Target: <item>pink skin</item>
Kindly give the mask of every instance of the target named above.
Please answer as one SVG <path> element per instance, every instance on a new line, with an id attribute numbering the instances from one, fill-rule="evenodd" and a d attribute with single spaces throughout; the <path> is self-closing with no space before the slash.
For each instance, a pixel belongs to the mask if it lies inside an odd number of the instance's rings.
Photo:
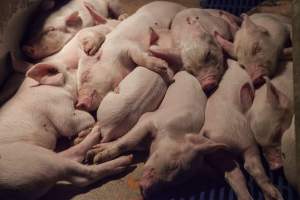
<path id="1" fill-rule="evenodd" d="M 137 67 L 128 75 L 122 80 L 116 90 L 107 94 L 101 103 L 97 111 L 97 119 L 101 125 L 101 134 L 102 138 L 101 142 L 109 142 L 115 140 L 128 132 L 136 123 L 143 113 L 154 111 L 160 104 L 167 90 L 168 85 L 164 81 L 158 74 L 143 67 Z"/>
<path id="2" fill-rule="evenodd" d="M 166 82 L 171 83 L 173 80 L 167 69 L 168 65 L 164 60 L 151 56 L 148 51 L 151 44 L 155 38 L 151 30 L 152 26 L 167 28 L 176 14 L 184 8 L 184 7 L 176 3 L 159 1 L 150 3 L 140 8 L 137 12 L 120 23 L 112 33 L 108 34 L 106 39 L 101 48 L 95 55 L 96 56 L 82 58 L 79 65 L 78 78 L 79 76 L 78 91 L 78 105 L 89 111 L 93 111 L 98 108 L 102 100 L 108 92 L 113 91 L 126 76 L 137 66 L 145 67 L 161 75 Z M 95 95 L 93 96 L 86 97 L 86 93 Z M 86 98 L 90 98 L 87 102 Z M 90 101 L 93 103 L 85 103 Z M 80 92 L 84 90 L 84 93 Z"/>
<path id="3" fill-rule="evenodd" d="M 116 159 L 114 161 L 95 166 L 87 166 L 80 163 L 89 149 L 99 141 L 100 136 L 98 131 L 99 127 L 97 124 L 89 135 L 83 142 L 60 153 L 54 153 L 58 137 L 65 137 L 69 138 L 86 129 L 94 125 L 94 119 L 89 113 L 75 109 L 73 104 L 76 100 L 76 76 L 75 72 L 71 70 L 67 70 L 65 66 L 54 62 L 35 64 L 27 73 L 25 79 L 15 96 L 4 105 L 2 107 L 0 111 L 0 123 L 1 159 L 0 166 L 4 173 L 1 173 L 0 184 L 4 189 L 4 193 L 14 191 L 13 194 L 26 199 L 37 199 L 47 192 L 57 181 L 66 181 L 77 186 L 83 187 L 93 183 L 107 176 L 124 171 L 131 164 L 132 156 L 127 156 Z"/>
<path id="4" fill-rule="evenodd" d="M 285 132 L 283 135 L 282 141 L 281 154 L 283 161 L 283 168 L 285 176 L 291 186 L 292 185 L 299 193 L 300 189 L 300 188 L 297 183 L 298 181 L 298 176 L 294 175 L 297 174 L 297 159 L 296 152 L 297 154 L 296 146 L 296 142 L 295 121 L 295 116 L 293 116 L 293 118 L 292 122 L 290 126 Z"/>
<path id="5" fill-rule="evenodd" d="M 257 88 L 261 86 L 264 82 L 263 76 L 268 76 L 269 78 L 275 76 L 278 70 L 278 62 L 281 60 L 291 60 L 292 58 L 291 52 L 292 48 L 287 46 L 292 39 L 292 31 L 290 19 L 279 15 L 264 13 L 257 13 L 250 16 L 243 14 L 243 22 L 241 28 L 236 33 L 233 43 L 224 38 L 221 34 L 217 34 L 217 40 L 222 47 L 231 57 L 236 59 L 244 67 L 251 77 L 254 85 Z"/>
<path id="6" fill-rule="evenodd" d="M 95 97 L 95 93 L 96 95 L 95 91 L 94 91 L 90 93 L 86 92 L 82 92 L 84 91 L 83 90 L 79 91 L 80 98 L 79 96 L 78 101 L 76 105 L 76 108 L 83 110 L 87 110 L 92 107 L 93 107 L 93 104 L 94 100 L 93 100 Z"/>
<path id="7" fill-rule="evenodd" d="M 29 57 L 34 59 L 35 60 L 41 59 L 46 57 L 52 55 L 60 50 L 64 44 L 65 44 L 75 35 L 65 35 L 58 31 L 51 31 L 51 35 L 48 33 L 42 34 L 44 35 L 48 34 L 47 38 L 43 38 L 43 36 L 36 36 L 36 38 L 27 42 L 22 47 L 22 51 Z"/>
<path id="8" fill-rule="evenodd" d="M 203 90 L 208 96 L 216 90 L 218 86 L 218 80 L 216 76 L 212 75 L 209 75 L 203 78 L 198 78 L 199 81 L 201 85 Z"/>
<path id="9" fill-rule="evenodd" d="M 41 63 L 46 63 L 54 61 L 54 62 L 59 63 L 64 66 L 65 66 L 67 70 L 76 70 L 78 66 L 78 63 L 81 57 L 85 55 L 91 55 L 95 54 L 105 40 L 105 35 L 112 31 L 119 23 L 121 21 L 115 20 L 107 20 L 103 18 L 101 24 L 91 27 L 85 28 L 79 31 L 59 52 L 40 60 Z M 13 68 L 17 71 L 23 73 L 27 71 L 33 64 L 17 59 L 13 54 L 12 58 Z"/>
<path id="10" fill-rule="evenodd" d="M 260 155 L 256 143 L 250 124 L 246 116 L 246 114 L 252 106 L 254 98 L 254 88 L 251 83 L 252 82 L 249 76 L 236 61 L 228 60 L 228 68 L 223 77 L 218 89 L 208 100 L 205 113 L 205 122 L 201 132 L 204 135 L 214 141 L 226 144 L 234 154 L 242 157 L 244 161 L 244 168 L 254 179 L 260 187 L 262 189 L 265 199 L 283 199 L 279 191 L 270 181 L 265 172 L 260 159 Z M 243 175 L 239 168 L 238 163 L 235 167 L 226 171 L 225 175 L 229 183 L 236 192 L 238 199 L 252 199 L 246 184 L 243 184 Z M 238 179 L 234 178 L 237 172 L 240 174 Z"/>
<path id="11" fill-rule="evenodd" d="M 102 18 L 108 17 L 109 10 L 115 11 L 117 12 L 113 12 L 117 19 L 123 12 L 117 0 L 110 1 L 102 0 L 101 1 L 95 0 L 88 0 L 84 1 L 76 0 L 72 0 L 63 5 L 57 5 L 61 9 L 56 9 L 56 11 L 52 12 L 48 9 L 45 11 L 41 11 L 37 21 L 33 23 L 22 45 L 22 49 L 26 56 L 27 56 L 33 60 L 39 60 L 54 54 L 63 48 L 65 44 L 75 36 L 77 32 L 84 28 L 93 26 L 102 23 Z M 52 1 L 49 5 L 53 7 L 57 2 Z M 97 17 L 101 15 L 101 18 Z"/>
<path id="12" fill-rule="evenodd" d="M 197 79 L 185 71 L 182 71 L 175 74 L 175 82 L 169 86 L 166 94 L 158 109 L 153 112 L 145 113 L 128 133 L 116 140 L 108 143 L 101 143 L 95 146 L 87 155 L 89 160 L 93 160 L 96 164 L 113 158 L 124 153 L 139 149 L 142 150 L 148 149 L 146 141 L 150 142 L 150 155 L 145 164 L 145 169 L 140 184 L 142 194 L 147 197 L 166 187 L 179 184 L 190 178 L 205 166 L 204 160 L 204 156 L 217 150 L 223 150 L 227 148 L 224 144 L 214 142 L 198 134 L 203 124 L 207 97 L 202 90 L 200 85 Z M 187 123 L 181 123 L 184 118 Z"/>
<path id="13" fill-rule="evenodd" d="M 214 32 L 219 31 L 223 36 L 229 40 L 233 38 L 238 27 L 239 21 L 237 17 L 232 16 L 224 11 L 209 9 L 190 8 L 184 10 L 177 14 L 172 23 L 171 29 L 169 32 L 169 37 L 172 42 L 166 41 L 167 30 L 158 30 L 154 29 L 157 33 L 159 39 L 156 46 L 150 49 L 153 54 L 158 57 L 166 60 L 171 65 L 180 66 L 199 79 L 203 89 L 209 96 L 216 88 L 225 70 L 223 52 L 221 47 L 217 42 L 215 38 Z M 208 80 L 204 81 L 201 77 L 211 76 L 215 76 L 214 80 Z"/>
<path id="14" fill-rule="evenodd" d="M 265 83 L 265 81 L 263 77 L 268 75 L 267 69 L 263 67 L 259 67 L 258 65 L 249 65 L 249 66 L 246 70 L 250 76 L 254 86 L 256 89 L 258 88 Z"/>
<path id="15" fill-rule="evenodd" d="M 266 83 L 258 89 L 256 90 L 256 94 L 253 105 L 247 114 L 248 119 L 256 141 L 262 148 L 263 153 L 269 165 L 270 169 L 274 170 L 282 167 L 282 161 L 280 151 L 282 136 L 291 123 L 293 112 L 293 101 L 294 97 L 293 90 L 293 66 L 292 62 L 282 62 L 280 66 L 281 70 L 280 73 L 271 80 L 265 78 Z"/>

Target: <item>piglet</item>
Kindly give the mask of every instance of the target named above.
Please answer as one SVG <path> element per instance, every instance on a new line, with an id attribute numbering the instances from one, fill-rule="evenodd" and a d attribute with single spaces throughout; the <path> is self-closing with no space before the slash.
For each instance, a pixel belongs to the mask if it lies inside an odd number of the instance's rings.
<path id="1" fill-rule="evenodd" d="M 96 26 L 84 28 L 77 33 L 60 51 L 52 55 L 40 60 L 39 63 L 43 63 L 54 62 L 60 63 L 60 65 L 64 65 L 68 70 L 72 70 L 77 69 L 79 60 L 85 55 L 91 56 L 95 54 L 98 50 L 104 41 L 107 34 L 111 32 L 120 22 L 119 20 L 113 20 L 102 18 L 102 22 Z M 33 64 L 20 59 L 12 52 L 12 63 L 14 70 L 18 72 L 25 73 L 29 68 L 33 66 Z"/>
<path id="2" fill-rule="evenodd" d="M 266 83 L 257 90 L 253 104 L 247 114 L 248 119 L 255 138 L 257 142 L 262 148 L 263 153 L 271 169 L 274 170 L 282 167 L 282 161 L 280 152 L 281 140 L 282 136 L 291 123 L 293 112 L 293 101 L 294 97 L 293 92 L 293 62 L 281 62 L 281 72 L 270 81 L 267 77 L 266 79 Z"/>
<path id="3" fill-rule="evenodd" d="M 165 80 L 172 83 L 172 79 L 167 72 L 168 64 L 163 60 L 153 56 L 151 56 L 148 50 L 151 44 L 157 39 L 151 30 L 151 27 L 157 27 L 166 28 L 170 26 L 172 20 L 177 13 L 185 8 L 181 5 L 176 3 L 164 1 L 156 1 L 145 5 L 139 9 L 132 15 L 120 23 L 111 33 L 107 35 L 106 39 L 97 53 L 93 56 L 87 56 L 80 60 L 78 72 L 78 95 L 79 93 L 78 99 L 77 108 L 90 111 L 96 110 L 107 93 L 114 90 L 119 85 L 120 81 L 124 78 L 137 66 L 145 67 L 162 75 Z"/>
<path id="4" fill-rule="evenodd" d="M 207 99 L 197 79 L 185 71 L 181 71 L 174 75 L 175 83 L 170 85 L 162 102 L 158 109 L 154 112 L 144 113 L 137 123 L 129 132 L 119 139 L 109 143 L 103 143 L 95 146 L 93 150 L 90 150 L 87 156 L 96 163 L 100 163 L 104 161 L 110 160 L 123 153 L 139 149 L 148 150 L 150 141 L 150 155 L 145 165 L 143 175 L 140 182 L 141 191 L 146 198 L 168 186 L 181 183 L 192 176 L 202 167 L 203 162 L 203 155 L 218 149 L 227 148 L 222 144 L 216 143 L 206 138 L 199 135 L 200 130 L 204 122 L 204 114 Z"/>
<path id="5" fill-rule="evenodd" d="M 127 76 L 120 83 L 115 92 L 111 92 L 106 95 L 97 111 L 97 118 L 101 126 L 101 130 L 102 142 L 109 142 L 122 136 L 130 130 L 136 123 L 143 113 L 154 111 L 159 106 L 167 90 L 167 86 L 163 79 L 156 73 L 148 69 L 141 67 L 137 67 Z"/>
<path id="6" fill-rule="evenodd" d="M 110 142 L 122 136 L 130 130 L 136 123 L 143 113 L 154 111 L 159 106 L 167 90 L 167 86 L 163 79 L 159 75 L 152 71 L 142 67 L 137 67 L 128 75 L 122 80 L 117 88 L 106 95 L 100 105 L 97 112 L 97 119 L 101 127 L 101 142 Z M 77 138 L 75 140 L 75 144 L 80 142 L 86 135 L 82 134 Z"/>
<path id="7" fill-rule="evenodd" d="M 78 31 L 84 28 L 96 25 L 103 22 L 103 18 L 109 17 L 109 13 L 117 17 L 124 13 L 123 12 L 119 3 L 118 0 L 72 0 L 62 3 L 52 0 L 47 0 L 47 4 L 44 3 L 44 8 L 40 8 L 40 13 L 32 25 L 29 30 L 22 44 L 22 49 L 25 55 L 34 60 L 39 60 L 55 53 L 62 49 L 65 44 L 73 38 Z"/>
<path id="8" fill-rule="evenodd" d="M 234 155 L 241 156 L 244 160 L 244 167 L 248 173 L 252 176 L 260 187 L 264 195 L 265 199 L 283 199 L 279 191 L 270 181 L 265 172 L 260 159 L 260 154 L 255 142 L 250 126 L 245 115 L 252 104 L 254 96 L 254 90 L 250 78 L 244 70 L 240 67 L 238 63 L 232 60 L 227 60 L 228 69 L 223 77 L 218 89 L 208 100 L 205 115 L 205 122 L 201 132 L 205 136 L 216 142 L 223 143 L 229 147 Z M 225 172 L 225 177 L 235 192 L 238 199 L 252 199 L 251 195 L 250 195 L 243 175 L 239 167 L 238 163 L 236 163 L 236 167 Z"/>
<path id="9" fill-rule="evenodd" d="M 217 87 L 220 80 L 225 70 L 225 65 L 222 47 L 217 43 L 214 32 L 218 32 L 228 40 L 232 40 L 239 27 L 240 19 L 224 11 L 211 9 L 190 8 L 182 11 L 177 14 L 172 22 L 171 30 L 156 30 L 159 37 L 161 37 L 158 42 L 159 46 L 153 46 L 149 49 L 154 55 L 168 61 L 170 65 L 179 65 L 192 74 L 197 77 L 206 94 L 210 95 Z M 165 40 L 167 33 L 172 41 L 167 43 Z"/>
<path id="10" fill-rule="evenodd" d="M 292 38 L 292 30 L 291 21 L 286 17 L 274 14 L 266 13 L 258 13 L 250 16 L 250 17 L 245 14 L 243 16 L 243 22 L 241 28 L 236 34 L 233 43 L 224 38 L 219 33 L 217 37 L 218 41 L 228 54 L 237 59 L 241 66 L 246 69 L 252 80 L 255 87 L 257 88 L 261 86 L 264 82 L 263 76 L 271 77 L 275 75 L 278 67 L 278 61 L 281 59 L 291 59 L 292 55 L 292 47 L 287 47 Z"/>
<path id="11" fill-rule="evenodd" d="M 80 163 L 89 149 L 99 141 L 99 126 L 95 126 L 91 133 L 83 142 L 78 145 L 59 153 L 52 152 L 55 148 L 58 137 L 71 137 L 81 131 L 86 129 L 94 124 L 94 118 L 88 113 L 74 108 L 77 93 L 76 88 L 76 73 L 66 70 L 64 66 L 56 65 L 53 63 L 41 63 L 34 66 L 27 72 L 27 76 L 16 95 L 0 109 L 0 165 L 1 169 L 0 176 L 0 195 L 1 199 L 36 199 L 44 194 L 58 181 L 66 181 L 74 185 L 81 186 L 86 186 L 108 176 L 125 170 L 131 161 L 131 156 L 121 157 L 101 165 L 97 165 L 87 166 Z"/>
<path id="12" fill-rule="evenodd" d="M 297 183 L 298 179 L 297 172 L 297 167 L 296 163 L 297 159 L 296 142 L 295 123 L 295 115 L 290 126 L 285 132 L 283 135 L 281 143 L 282 147 L 281 148 L 281 154 L 283 162 L 283 168 L 285 176 L 288 181 L 298 192 L 299 193 L 300 192 L 300 188 Z"/>

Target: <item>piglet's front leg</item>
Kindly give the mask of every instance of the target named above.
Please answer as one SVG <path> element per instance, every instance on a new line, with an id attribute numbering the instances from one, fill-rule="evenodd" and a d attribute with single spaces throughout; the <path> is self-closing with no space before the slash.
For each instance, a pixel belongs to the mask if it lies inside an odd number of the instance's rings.
<path id="1" fill-rule="evenodd" d="M 119 139 L 115 141 L 108 143 L 102 143 L 97 145 L 91 150 L 87 153 L 87 159 L 88 161 L 92 161 L 92 159 L 94 163 L 102 163 L 115 158 L 124 153 L 137 149 L 142 142 L 150 135 L 153 129 L 153 124 L 151 120 L 147 117 L 142 116 L 138 123 L 131 129 L 132 130 Z"/>
<path id="2" fill-rule="evenodd" d="M 97 26 L 89 28 L 83 30 L 78 33 L 78 38 L 80 47 L 87 55 L 92 56 L 97 52 L 105 40 L 106 36 L 110 31 L 111 30 L 101 24 Z"/>
<path id="3" fill-rule="evenodd" d="M 145 67 L 152 71 L 153 71 L 161 75 L 164 80 L 169 84 L 173 83 L 174 81 L 173 77 L 172 76 L 168 74 L 168 66 L 167 62 L 161 59 L 150 55 L 139 48 L 137 47 L 131 47 L 133 48 L 129 48 L 128 53 L 134 63 L 135 63 L 139 66 Z"/>
<path id="4" fill-rule="evenodd" d="M 99 123 L 95 123 L 94 127 L 89 128 L 80 132 L 80 134 L 84 134 L 86 135 L 79 144 L 75 145 L 64 151 L 58 154 L 60 155 L 67 158 L 71 159 L 78 162 L 82 162 L 83 161 L 86 154 L 95 144 L 99 143 L 101 137 L 101 133 L 100 129 L 101 127 Z"/>

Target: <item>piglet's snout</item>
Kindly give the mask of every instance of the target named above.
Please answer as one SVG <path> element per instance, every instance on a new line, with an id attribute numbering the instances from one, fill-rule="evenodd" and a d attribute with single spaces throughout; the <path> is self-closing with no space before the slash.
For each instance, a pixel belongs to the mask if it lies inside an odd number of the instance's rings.
<path id="1" fill-rule="evenodd" d="M 210 77 L 202 78 L 198 78 L 199 81 L 201 85 L 203 90 L 207 96 L 209 96 L 216 90 L 218 86 L 218 82 L 216 77 L 214 76 L 208 76 Z"/>
<path id="2" fill-rule="evenodd" d="M 35 47 L 33 47 L 29 45 L 24 45 L 22 48 L 23 52 L 27 55 L 31 57 L 35 57 L 36 52 L 34 48 Z"/>
<path id="3" fill-rule="evenodd" d="M 90 109 L 92 106 L 92 98 L 90 97 L 82 97 L 84 98 L 79 98 L 77 104 L 76 103 L 76 108 L 82 110 L 90 110 Z"/>
<path id="4" fill-rule="evenodd" d="M 155 178 L 154 169 L 145 169 L 142 177 L 139 183 L 140 189 L 142 194 L 144 198 L 148 197 L 153 193 L 153 189 L 155 185 Z"/>
<path id="5" fill-rule="evenodd" d="M 250 76 L 254 86 L 256 89 L 263 85 L 265 82 L 264 76 L 267 76 L 268 74 L 266 69 L 265 68 L 254 65 L 254 66 L 249 67 L 247 71 Z"/>

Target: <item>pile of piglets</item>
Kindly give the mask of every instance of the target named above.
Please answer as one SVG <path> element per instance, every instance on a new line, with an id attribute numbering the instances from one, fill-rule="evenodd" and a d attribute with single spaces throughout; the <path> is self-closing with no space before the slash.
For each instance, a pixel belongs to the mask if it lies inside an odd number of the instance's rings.
<path id="1" fill-rule="evenodd" d="M 20 49 L 25 56 L 21 59 L 11 53 L 13 67 L 16 71 L 26 73 L 26 78 L 17 92 L 0 110 L 0 199 L 38 199 L 59 181 L 66 181 L 77 186 L 86 186 L 106 177 L 133 167 L 133 154 L 136 150 L 149 152 L 140 181 L 141 192 L 144 198 L 149 198 L 166 188 L 184 183 L 197 174 L 207 170 L 214 174 L 221 174 L 232 188 L 239 200 L 253 200 L 248 190 L 242 167 L 253 177 L 267 200 L 283 200 L 280 191 L 272 184 L 262 165 L 261 156 L 264 156 L 271 171 L 283 167 L 288 181 L 296 187 L 295 141 L 293 95 L 292 30 L 290 19 L 275 14 L 259 13 L 249 16 L 245 14 L 238 17 L 221 10 L 188 8 L 176 3 L 164 1 L 154 1 L 141 7 L 129 17 L 117 0 L 45 0 L 41 4 L 38 12 L 24 36 Z M 75 143 L 62 151 L 56 151 L 57 140 L 62 137 L 70 138 Z"/>

